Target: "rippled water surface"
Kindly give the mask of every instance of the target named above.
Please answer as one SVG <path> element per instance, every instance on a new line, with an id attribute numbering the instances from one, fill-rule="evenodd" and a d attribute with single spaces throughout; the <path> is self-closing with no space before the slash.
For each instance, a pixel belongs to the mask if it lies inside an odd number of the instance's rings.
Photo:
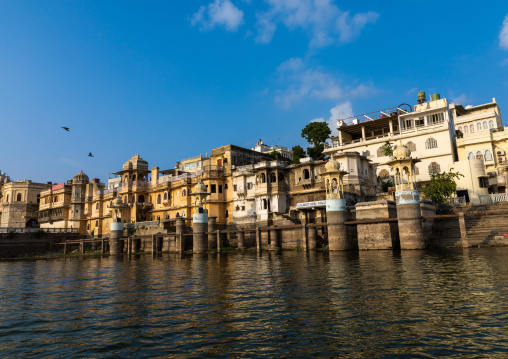
<path id="1" fill-rule="evenodd" d="M 481 248 L 445 252 L 407 251 L 400 253 L 388 251 L 307 254 L 302 252 L 230 254 L 180 257 L 175 255 L 122 257 L 72 258 L 26 261 L 0 261 L 0 357 L 134 357 L 341 357 L 345 358 L 434 357 L 508 357 L 508 248 Z"/>

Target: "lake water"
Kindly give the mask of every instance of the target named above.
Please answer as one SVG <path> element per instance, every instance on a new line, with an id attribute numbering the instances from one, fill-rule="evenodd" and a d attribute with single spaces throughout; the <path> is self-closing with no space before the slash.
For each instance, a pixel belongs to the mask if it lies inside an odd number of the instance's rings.
<path id="1" fill-rule="evenodd" d="M 154 258 L 151 254 L 128 257 L 67 258 L 0 262 L 0 357 L 18 358 L 93 357 L 187 357 L 321 357 L 366 358 L 503 357 L 508 357 L 508 248 L 481 248 L 455 251 L 380 251 L 333 253 L 284 252 L 280 254 L 233 253 L 183 257 L 167 254 Z"/>

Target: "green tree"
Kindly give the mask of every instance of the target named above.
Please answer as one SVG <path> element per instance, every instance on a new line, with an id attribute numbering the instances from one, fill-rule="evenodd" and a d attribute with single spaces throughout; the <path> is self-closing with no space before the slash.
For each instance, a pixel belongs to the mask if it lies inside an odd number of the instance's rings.
<path id="1" fill-rule="evenodd" d="M 292 164 L 298 164 L 300 163 L 300 159 L 306 156 L 306 152 L 305 151 L 301 146 L 297 145 L 292 147 L 293 157 Z"/>
<path id="2" fill-rule="evenodd" d="M 326 122 L 311 122 L 305 126 L 302 130 L 301 136 L 306 139 L 308 143 L 313 146 L 307 148 L 307 154 L 314 160 L 318 160 L 324 157 L 323 153 L 325 141 L 331 136 L 331 131 Z"/>
<path id="3" fill-rule="evenodd" d="M 429 183 L 421 186 L 420 189 L 423 194 L 425 198 L 430 199 L 438 203 L 442 203 L 454 193 L 456 192 L 457 187 L 456 180 L 464 176 L 457 172 L 453 172 L 451 168 L 449 172 L 435 173 L 431 174 L 431 179 Z"/>
<path id="4" fill-rule="evenodd" d="M 281 154 L 277 151 L 275 150 L 272 151 L 268 154 L 271 155 L 275 157 L 277 157 Z"/>
<path id="5" fill-rule="evenodd" d="M 382 147 L 383 154 L 388 157 L 393 158 L 393 152 L 394 148 L 393 147 L 387 139 Z"/>

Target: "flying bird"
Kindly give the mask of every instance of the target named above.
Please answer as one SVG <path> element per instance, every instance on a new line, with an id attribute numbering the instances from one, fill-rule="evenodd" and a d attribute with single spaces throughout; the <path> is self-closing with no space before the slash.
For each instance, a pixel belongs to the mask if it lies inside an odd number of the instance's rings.
<path id="1" fill-rule="evenodd" d="M 90 151 L 88 155 L 90 157 L 94 157 Z"/>
<path id="2" fill-rule="evenodd" d="M 70 129 L 67 127 L 60 127 L 63 129 L 67 131 L 68 133 Z"/>

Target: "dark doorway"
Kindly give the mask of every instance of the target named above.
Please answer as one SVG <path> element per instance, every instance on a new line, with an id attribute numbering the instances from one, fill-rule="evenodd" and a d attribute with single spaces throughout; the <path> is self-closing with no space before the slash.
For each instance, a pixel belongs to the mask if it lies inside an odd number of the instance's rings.
<path id="1" fill-rule="evenodd" d="M 465 199 L 465 202 L 468 203 L 470 202 L 468 192 L 467 190 L 460 190 L 458 191 L 457 192 L 457 197 L 463 197 L 464 195 Z"/>

